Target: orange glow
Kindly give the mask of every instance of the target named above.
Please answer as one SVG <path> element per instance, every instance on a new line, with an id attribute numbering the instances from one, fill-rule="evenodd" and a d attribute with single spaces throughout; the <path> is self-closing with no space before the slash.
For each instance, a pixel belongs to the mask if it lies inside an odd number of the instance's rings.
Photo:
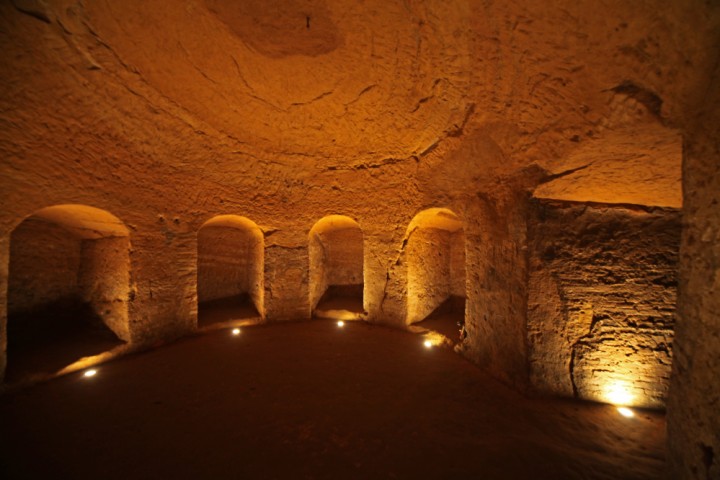
<path id="1" fill-rule="evenodd" d="M 236 336 L 240 334 L 241 332 L 242 331 L 238 328 L 234 328 L 232 331 L 232 335 L 234 335 Z"/>
<path id="2" fill-rule="evenodd" d="M 92 377 L 96 375 L 97 374 L 97 370 L 93 369 L 88 369 L 90 370 L 85 371 L 83 375 L 85 377 Z"/>
<path id="3" fill-rule="evenodd" d="M 445 336 L 435 331 L 429 331 L 425 330 L 423 333 L 423 345 L 427 348 L 443 345 L 448 340 Z"/>
<path id="4" fill-rule="evenodd" d="M 132 350 L 129 345 L 122 345 L 112 350 L 93 356 L 84 357 L 76 361 L 57 372 L 58 375 L 62 375 L 67 374 L 92 367 L 128 352 Z"/>

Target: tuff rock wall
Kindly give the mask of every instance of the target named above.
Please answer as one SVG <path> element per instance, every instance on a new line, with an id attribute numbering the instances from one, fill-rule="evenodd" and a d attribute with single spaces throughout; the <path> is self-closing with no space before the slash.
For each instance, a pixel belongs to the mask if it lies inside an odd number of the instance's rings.
<path id="1" fill-rule="evenodd" d="M 335 228 L 312 234 L 309 243 L 309 271 L 310 305 L 314 309 L 330 286 L 362 285 L 364 273 L 363 232 L 358 226 Z"/>
<path id="2" fill-rule="evenodd" d="M 689 230 L 683 234 L 676 364 L 674 386 L 689 403 L 668 403 L 677 470 L 688 473 L 705 455 L 693 438 L 718 451 L 711 399 L 716 398 L 713 290 L 714 248 L 707 226 L 718 222 L 712 201 L 718 137 L 708 98 L 717 58 L 719 6 L 702 0 L 577 2 L 487 1 L 253 1 L 243 2 L 135 0 L 131 1 L 17 0 L 0 2 L 0 179 L 0 347 L 6 344 L 7 289 L 13 230 L 28 216 L 49 205 L 73 203 L 94 206 L 117 216 L 128 228 L 131 242 L 128 304 L 130 337 L 141 346 L 191 333 L 197 324 L 197 232 L 207 220 L 221 214 L 244 215 L 259 225 L 265 238 L 264 301 L 268 323 L 310 317 L 308 234 L 317 219 L 332 214 L 348 215 L 363 226 L 365 302 L 369 321 L 403 327 L 407 308 L 406 228 L 418 212 L 433 207 L 448 207 L 462 219 L 466 240 L 467 339 L 461 350 L 473 361 L 513 385 L 526 385 L 529 376 L 527 334 L 527 223 L 530 193 L 547 177 L 568 181 L 560 193 L 569 202 L 602 193 L 602 201 L 679 208 L 678 157 L 644 127 L 675 129 L 685 140 L 685 198 Z M 642 144 L 642 155 L 626 152 Z"/>
<path id="3" fill-rule="evenodd" d="M 130 283 L 129 254 L 129 243 L 127 237 L 106 237 L 97 239 L 86 239 L 82 241 L 81 254 L 81 261 L 78 277 L 82 298 L 92 309 L 105 325 L 124 341 L 132 340 L 128 314 L 129 292 L 128 287 Z"/>
<path id="4" fill-rule="evenodd" d="M 664 408 L 669 384 L 677 291 L 678 256 L 680 237 L 680 212 L 672 209 L 643 209 L 546 201 L 535 201 L 529 228 L 529 249 L 528 332 L 531 381 L 540 391 L 606 402 Z"/>
<path id="5" fill-rule="evenodd" d="M 258 312 L 262 311 L 262 299 L 261 295 L 264 251 L 262 237 L 247 229 L 217 226 L 205 226 L 198 232 L 198 301 L 200 302 L 238 296 L 246 293 L 258 307 Z"/>
<path id="6" fill-rule="evenodd" d="M 422 320 L 432 313 L 450 294 L 452 282 L 451 267 L 451 233 L 445 230 L 433 228 L 418 228 L 411 235 L 408 241 L 406 256 L 408 263 L 408 292 L 408 323 L 414 323 Z"/>
<path id="7" fill-rule="evenodd" d="M 408 315 L 407 320 L 409 324 L 423 320 L 452 295 L 465 297 L 465 254 L 464 235 L 461 229 L 454 232 L 437 228 L 418 228 L 409 236 L 406 253 L 408 285 L 407 295 L 408 299 Z"/>
<path id="8" fill-rule="evenodd" d="M 451 236 L 450 243 L 450 277 L 451 281 L 450 290 L 450 295 L 462 298 L 466 297 L 466 282 L 465 259 L 465 236 L 463 231 L 458 231 Z"/>
<path id="9" fill-rule="evenodd" d="M 102 322 L 122 340 L 130 341 L 130 328 L 128 320 L 129 246 L 127 237 L 107 237 L 92 239 L 83 239 L 57 224 L 32 217 L 23 222 L 13 231 L 10 270 L 10 281 L 8 287 L 8 314 L 25 314 L 49 308 L 76 308 L 82 303 L 87 304 L 98 320 Z M 31 317 L 24 315 L 24 321 Z"/>
<path id="10" fill-rule="evenodd" d="M 30 311 L 60 300 L 80 297 L 78 273 L 80 269 L 81 259 L 82 240 L 72 235 L 64 228 L 42 220 L 28 219 L 13 232 L 9 268 L 12 281 L 8 284 L 7 295 L 7 309 L 10 314 Z"/>
<path id="11" fill-rule="evenodd" d="M 327 285 L 361 285 L 363 281 L 363 236 L 361 228 L 345 228 L 324 233 L 321 237 L 324 252 L 323 261 Z"/>
<path id="12" fill-rule="evenodd" d="M 676 326 L 673 368 L 668 403 L 668 436 L 672 474 L 675 478 L 711 480 L 720 477 L 720 416 L 717 409 L 720 404 L 720 83 L 720 69 L 717 62 L 708 73 L 710 80 L 706 87 L 698 91 L 684 144 L 683 187 L 684 199 L 683 231 L 680 253 L 680 277 L 678 307 L 678 321 Z"/>

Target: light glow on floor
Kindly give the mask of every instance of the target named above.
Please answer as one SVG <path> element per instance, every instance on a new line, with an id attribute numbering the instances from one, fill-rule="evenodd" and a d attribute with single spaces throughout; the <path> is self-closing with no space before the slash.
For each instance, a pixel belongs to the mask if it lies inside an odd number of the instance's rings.
<path id="1" fill-rule="evenodd" d="M 240 328 L 234 328 L 232 331 L 232 335 L 238 336 L 241 332 Z"/>
<path id="2" fill-rule="evenodd" d="M 337 326 L 342 328 L 343 326 L 344 328 L 344 321 L 341 320 L 337 322 Z"/>
<path id="3" fill-rule="evenodd" d="M 83 376 L 88 378 L 91 377 L 95 376 L 97 374 L 97 370 L 93 369 L 88 369 L 90 370 L 86 370 L 83 374 Z"/>
<path id="4" fill-rule="evenodd" d="M 627 418 L 631 418 L 635 416 L 634 412 L 629 408 L 625 407 L 617 407 L 617 411 L 623 416 Z"/>
<path id="5" fill-rule="evenodd" d="M 434 345 L 433 344 L 431 340 L 425 340 L 424 342 L 424 346 L 429 349 L 430 348 Z"/>

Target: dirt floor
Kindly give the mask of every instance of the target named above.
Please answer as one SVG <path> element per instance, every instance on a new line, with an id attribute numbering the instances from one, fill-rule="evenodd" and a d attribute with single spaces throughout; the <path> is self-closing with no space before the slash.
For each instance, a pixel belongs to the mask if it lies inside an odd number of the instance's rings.
<path id="1" fill-rule="evenodd" d="M 662 479 L 664 463 L 665 420 L 662 414 L 637 411 L 636 418 L 626 419 L 610 406 L 553 399 L 528 399 L 493 380 L 448 348 L 425 348 L 419 335 L 350 321 L 341 329 L 332 321 L 315 321 L 243 328 L 239 336 L 222 329 L 187 339 L 146 353 L 128 356 L 100 366 L 92 379 L 75 373 L 0 397 L 0 477 L 8 479 L 145 479 L 256 478 L 260 479 L 345 478 L 598 479 Z"/>
<path id="2" fill-rule="evenodd" d="M 201 327 L 231 321 L 260 317 L 252 301 L 246 294 L 242 296 L 225 298 L 201 303 L 198 309 L 198 325 Z"/>
<path id="3" fill-rule="evenodd" d="M 461 325 L 464 324 L 465 312 L 465 300 L 457 297 L 451 297 L 442 304 L 426 318 L 415 325 L 440 334 L 447 338 L 452 344 L 456 344 L 460 342 L 460 333 Z"/>
<path id="4" fill-rule="evenodd" d="M 113 349 L 124 344 L 106 327 L 102 324 L 102 320 L 86 305 L 74 305 L 70 308 L 66 305 L 48 305 L 41 310 L 13 316 L 8 320 L 8 336 L 7 355 L 9 360 L 4 381 L 11 383 L 21 380 L 44 377 L 52 374 L 82 357 L 96 355 Z"/>

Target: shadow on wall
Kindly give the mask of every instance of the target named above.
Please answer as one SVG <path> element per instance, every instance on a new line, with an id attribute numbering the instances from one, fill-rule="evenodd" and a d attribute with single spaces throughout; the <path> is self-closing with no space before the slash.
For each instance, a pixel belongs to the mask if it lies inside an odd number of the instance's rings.
<path id="1" fill-rule="evenodd" d="M 77 359 L 106 351 L 131 338 L 128 319 L 128 306 L 130 285 L 129 262 L 129 231 L 119 219 L 106 211 L 82 205 L 58 205 L 39 210 L 19 224 L 11 233 L 8 292 L 7 359 L 6 380 L 11 381 L 21 380 L 33 375 L 53 373 Z"/>
<path id="2" fill-rule="evenodd" d="M 209 220 L 198 230 L 198 259 L 197 280 L 198 302 L 198 326 L 205 326 L 216 323 L 260 317 L 264 317 L 264 238 L 261 229 L 253 222 L 245 217 L 234 215 L 220 215 Z"/>
<path id="3" fill-rule="evenodd" d="M 314 225 L 309 234 L 309 247 L 310 301 L 313 316 L 325 318 L 352 319 L 362 318 L 364 314 L 363 296 L 364 282 L 364 262 L 363 233 L 358 223 L 350 217 L 338 215 L 331 215 L 323 218 Z"/>

